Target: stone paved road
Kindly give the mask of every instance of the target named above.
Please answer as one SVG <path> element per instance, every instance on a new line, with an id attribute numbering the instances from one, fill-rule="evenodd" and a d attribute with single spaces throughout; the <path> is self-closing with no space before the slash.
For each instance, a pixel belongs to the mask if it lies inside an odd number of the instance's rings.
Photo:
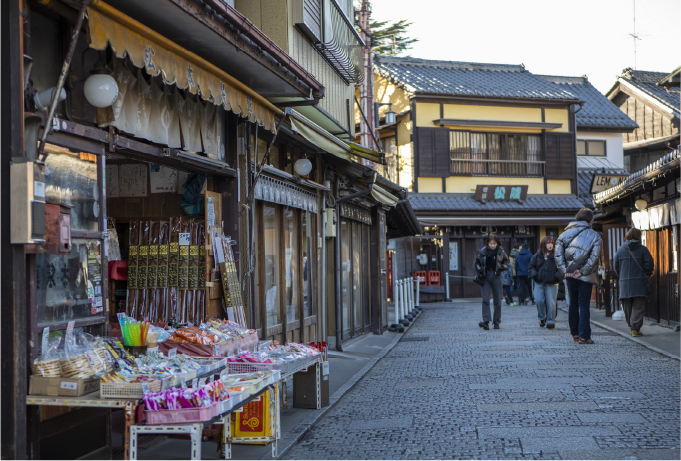
<path id="1" fill-rule="evenodd" d="M 571 340 L 565 313 L 559 312 L 556 330 L 539 328 L 535 307 L 503 307 L 501 330 L 484 331 L 478 327 L 480 308 L 478 303 L 424 304 L 424 311 L 395 347 L 286 454 L 285 459 L 674 459 L 680 459 L 680 363 L 600 328 L 593 327 L 594 345 L 579 345 Z"/>

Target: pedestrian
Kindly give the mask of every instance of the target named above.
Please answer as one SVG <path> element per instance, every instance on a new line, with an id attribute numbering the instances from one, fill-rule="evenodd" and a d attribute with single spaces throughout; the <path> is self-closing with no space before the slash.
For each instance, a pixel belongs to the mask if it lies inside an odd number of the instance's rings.
<path id="1" fill-rule="evenodd" d="M 532 257 L 531 253 L 521 245 L 519 245 L 520 250 L 516 258 L 516 271 L 519 282 L 519 301 L 521 305 L 525 305 L 527 299 L 531 299 L 533 304 L 535 300 L 532 291 L 532 283 L 529 277 L 529 264 Z"/>
<path id="2" fill-rule="evenodd" d="M 509 263 L 508 268 L 502 272 L 501 276 L 502 278 L 502 283 L 505 294 L 505 300 L 507 305 L 514 306 L 515 304 L 513 297 L 513 289 L 514 279 L 512 270 Z"/>
<path id="3" fill-rule="evenodd" d="M 650 282 L 649 277 L 653 274 L 654 266 L 654 260 L 648 248 L 641 244 L 641 230 L 632 227 L 625 236 L 625 241 L 617 251 L 613 263 L 615 271 L 619 278 L 619 296 L 631 334 L 636 337 L 642 335 L 641 331 Z"/>
<path id="4" fill-rule="evenodd" d="M 573 340 L 581 344 L 592 344 L 590 322 L 590 303 L 593 286 L 600 283 L 597 270 L 602 244 L 601 235 L 591 228 L 594 216 L 593 211 L 587 208 L 582 208 L 577 214 L 574 221 L 569 224 L 556 242 L 555 255 L 556 264 L 560 272 L 567 280 L 569 295 L 569 324 Z"/>
<path id="5" fill-rule="evenodd" d="M 554 241 L 552 237 L 547 236 L 541 240 L 539 251 L 532 257 L 528 270 L 530 279 L 535 282 L 534 295 L 536 302 L 538 317 L 540 321 L 540 327 L 546 326 L 547 329 L 553 329 L 555 325 L 558 289 L 563 278 L 556 265 L 554 254 Z"/>
<path id="6" fill-rule="evenodd" d="M 519 244 L 516 242 L 514 242 L 513 247 L 510 253 L 509 258 L 509 267 L 512 271 L 514 282 L 510 292 L 517 292 L 519 296 L 519 282 L 517 277 L 516 264 L 516 258 L 519 253 Z M 517 301 L 520 301 L 519 297 Z"/>
<path id="7" fill-rule="evenodd" d="M 502 286 L 501 274 L 508 268 L 509 262 L 508 257 L 501 246 L 501 242 L 498 236 L 494 234 L 489 234 L 485 241 L 486 246 L 482 248 L 476 258 L 475 263 L 477 271 L 484 278 L 484 283 L 482 286 L 482 316 L 483 320 L 478 325 L 485 330 L 489 330 L 489 322 L 493 321 L 494 329 L 499 329 L 501 317 L 501 308 Z M 490 313 L 490 293 L 492 293 L 494 305 L 494 314 L 493 319 Z"/>

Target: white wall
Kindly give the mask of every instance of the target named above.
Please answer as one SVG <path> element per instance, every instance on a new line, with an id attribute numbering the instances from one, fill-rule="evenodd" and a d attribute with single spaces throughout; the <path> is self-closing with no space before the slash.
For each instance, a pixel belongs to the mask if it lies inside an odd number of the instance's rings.
<path id="1" fill-rule="evenodd" d="M 622 133 L 602 132 L 593 132 L 577 131 L 577 140 L 606 140 L 606 151 L 607 159 L 612 163 L 623 168 L 623 138 Z"/>

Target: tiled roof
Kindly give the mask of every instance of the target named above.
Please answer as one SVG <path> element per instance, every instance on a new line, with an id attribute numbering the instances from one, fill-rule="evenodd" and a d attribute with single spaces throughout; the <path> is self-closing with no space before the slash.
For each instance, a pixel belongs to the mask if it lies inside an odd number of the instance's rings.
<path id="1" fill-rule="evenodd" d="M 590 84 L 586 77 L 572 77 L 550 76 L 540 75 L 546 80 L 569 92 L 585 102 L 584 106 L 576 114 L 577 129 L 584 128 L 597 128 L 629 131 L 638 127 L 635 121 L 631 119 L 603 94 Z"/>
<path id="2" fill-rule="evenodd" d="M 624 193 L 635 185 L 648 180 L 668 171 L 668 170 L 679 167 L 681 157 L 679 149 L 677 148 L 660 159 L 644 168 L 630 175 L 625 181 L 614 187 L 598 193 L 594 195 L 596 203 L 604 203 L 622 193 Z M 678 176 L 678 170 L 675 174 Z"/>
<path id="3" fill-rule="evenodd" d="M 376 56 L 374 63 L 380 75 L 411 93 L 421 93 L 466 96 L 491 97 L 523 99 L 545 99 L 574 100 L 578 99 L 571 93 L 529 72 L 521 65 L 489 64 Z"/>
<path id="4" fill-rule="evenodd" d="M 474 194 L 409 194 L 409 200 L 416 213 L 427 211 L 472 211 L 476 212 L 495 211 L 547 211 L 566 210 L 575 211 L 585 206 L 573 195 L 556 196 L 538 195 L 528 195 L 526 201 L 521 204 L 515 201 L 489 201 L 483 204 L 474 199 Z"/>
<path id="5" fill-rule="evenodd" d="M 663 105 L 675 111 L 678 117 L 681 104 L 681 93 L 678 91 L 667 91 L 665 87 L 656 84 L 668 75 L 667 73 L 659 72 L 640 71 L 628 68 L 624 69 L 620 78 L 638 89 Z"/>
<path id="6" fill-rule="evenodd" d="M 594 206 L 591 190 L 592 181 L 595 174 L 610 174 L 625 175 L 629 173 L 626 170 L 608 161 L 607 158 L 600 157 L 577 156 L 578 178 L 579 199 L 586 207 L 593 208 Z"/>

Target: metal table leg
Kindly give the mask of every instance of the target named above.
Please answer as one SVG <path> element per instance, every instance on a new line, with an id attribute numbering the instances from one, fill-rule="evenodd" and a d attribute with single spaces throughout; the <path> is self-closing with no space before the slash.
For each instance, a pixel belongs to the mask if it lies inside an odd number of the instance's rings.
<path id="1" fill-rule="evenodd" d="M 222 459 L 231 459 L 232 455 L 231 444 L 231 413 L 229 413 L 223 418 L 222 441 Z"/>
<path id="2" fill-rule="evenodd" d="M 135 422 L 135 415 L 137 404 L 131 401 L 125 404 L 125 428 L 123 436 L 124 438 L 124 460 L 136 459 L 137 453 L 137 439 L 135 434 L 135 453 L 133 456 L 131 453 L 131 428 Z"/>
<path id="3" fill-rule="evenodd" d="M 192 447 L 191 456 L 191 460 L 201 460 L 202 442 L 203 423 L 200 423 L 191 425 L 190 434 Z"/>
<path id="4" fill-rule="evenodd" d="M 315 366 L 316 388 L 316 406 L 317 410 L 322 408 L 321 403 L 321 393 L 320 370 L 320 363 L 321 362 L 317 361 Z"/>
<path id="5" fill-rule="evenodd" d="M 287 400 L 288 396 L 287 389 L 287 384 L 286 380 L 282 380 L 282 395 L 283 405 L 283 409 L 288 409 L 288 404 Z"/>

